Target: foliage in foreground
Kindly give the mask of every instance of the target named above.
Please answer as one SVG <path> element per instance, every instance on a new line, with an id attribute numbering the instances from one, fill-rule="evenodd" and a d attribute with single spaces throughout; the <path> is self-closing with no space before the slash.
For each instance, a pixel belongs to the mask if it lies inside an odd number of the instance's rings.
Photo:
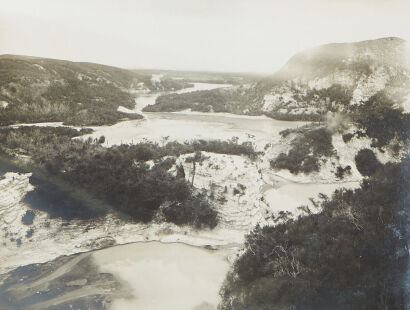
<path id="1" fill-rule="evenodd" d="M 407 287 L 405 283 L 407 276 L 408 257 L 410 178 L 410 161 L 408 157 L 400 164 L 389 164 L 380 167 L 355 190 L 337 190 L 330 199 L 323 200 L 320 204 L 321 212 L 312 215 L 307 208 L 307 215 L 273 226 L 257 227 L 246 237 L 246 251 L 238 258 L 229 274 L 221 291 L 222 301 L 218 309 L 222 310 L 343 309 L 407 309 L 408 305 Z"/>

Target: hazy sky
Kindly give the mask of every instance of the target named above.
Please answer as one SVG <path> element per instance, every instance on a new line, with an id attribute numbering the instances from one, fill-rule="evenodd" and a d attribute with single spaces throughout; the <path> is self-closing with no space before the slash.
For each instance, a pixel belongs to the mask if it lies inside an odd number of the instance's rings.
<path id="1" fill-rule="evenodd" d="M 81 61 L 89 61 L 131 68 L 154 68 L 200 70 L 272 72 L 278 69 L 296 52 L 319 44 L 334 42 L 356 41 L 387 36 L 399 36 L 410 41 L 410 0 L 129 0 L 0 0 L 0 54 L 11 53 Z"/>

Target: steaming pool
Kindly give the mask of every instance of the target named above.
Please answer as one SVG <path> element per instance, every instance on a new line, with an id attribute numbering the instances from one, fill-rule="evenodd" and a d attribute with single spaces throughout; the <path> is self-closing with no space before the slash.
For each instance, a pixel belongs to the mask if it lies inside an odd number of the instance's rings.
<path id="1" fill-rule="evenodd" d="M 179 243 L 143 242 L 117 246 L 93 252 L 94 259 L 101 271 L 111 273 L 130 287 L 134 298 L 128 299 L 115 299 L 110 310 L 132 310 L 136 309 L 153 310 L 184 310 L 215 309 L 219 301 L 218 293 L 229 267 L 224 254 L 219 251 L 214 251 Z"/>

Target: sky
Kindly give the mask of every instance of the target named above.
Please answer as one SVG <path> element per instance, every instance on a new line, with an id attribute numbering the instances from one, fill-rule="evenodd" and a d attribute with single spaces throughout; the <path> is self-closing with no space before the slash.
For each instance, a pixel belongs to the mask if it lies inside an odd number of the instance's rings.
<path id="1" fill-rule="evenodd" d="M 15 54 L 100 63 L 127 68 L 138 68 L 272 73 L 279 69 L 293 55 L 301 50 L 325 43 L 358 41 L 389 36 L 397 36 L 410 41 L 410 0 L 0 0 L 0 54 Z"/>

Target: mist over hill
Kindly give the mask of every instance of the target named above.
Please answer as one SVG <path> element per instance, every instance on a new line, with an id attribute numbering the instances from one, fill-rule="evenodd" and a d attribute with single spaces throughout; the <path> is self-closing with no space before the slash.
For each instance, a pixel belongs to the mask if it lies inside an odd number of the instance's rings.
<path id="1" fill-rule="evenodd" d="M 328 44 L 304 51 L 292 57 L 280 71 L 256 85 L 256 92 L 260 97 L 255 99 L 255 103 L 263 112 L 279 117 L 289 115 L 317 115 L 325 111 L 351 111 L 352 106 L 360 105 L 379 92 L 384 92 L 392 99 L 399 103 L 405 102 L 410 91 L 410 54 L 407 41 L 397 38 L 384 38 L 380 39 L 351 43 Z"/>
<path id="2" fill-rule="evenodd" d="M 196 111 L 202 111 L 229 112 L 239 114 L 257 115 L 264 114 L 278 119 L 293 120 L 320 120 L 326 112 L 351 112 L 358 106 L 366 102 L 373 96 L 383 93 L 397 105 L 406 107 L 410 101 L 410 54 L 407 41 L 399 38 L 390 37 L 381 39 L 350 43 L 336 43 L 319 46 L 299 53 L 292 57 L 280 71 L 255 83 L 228 88 L 177 95 L 172 95 L 160 97 L 155 105 L 146 108 L 147 111 L 177 111 L 189 108 Z"/>

